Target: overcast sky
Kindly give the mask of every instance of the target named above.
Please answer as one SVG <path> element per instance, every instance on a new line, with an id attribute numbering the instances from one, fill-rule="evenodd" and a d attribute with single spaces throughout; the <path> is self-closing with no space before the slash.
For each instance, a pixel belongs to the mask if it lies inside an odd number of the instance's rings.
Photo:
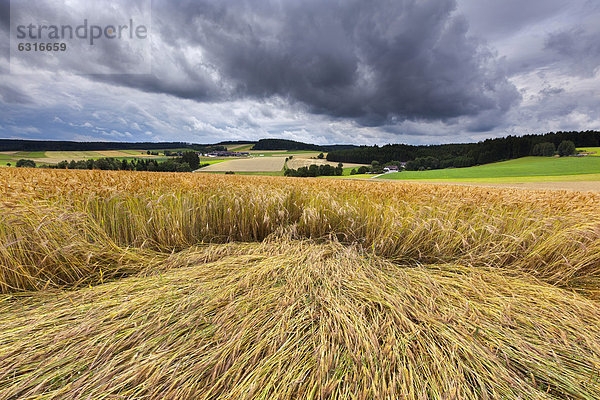
<path id="1" fill-rule="evenodd" d="M 144 8 L 150 1 L 13 0 L 13 14 L 8 0 L 0 0 L 0 138 L 47 139 L 89 141 L 178 141 L 212 143 L 224 140 L 251 140 L 273 137 L 323 144 L 344 143 L 367 144 L 403 143 L 420 144 L 476 141 L 491 137 L 566 130 L 600 130 L 600 0 L 241 0 L 153 0 L 151 9 Z M 16 46 L 30 39 L 14 40 L 16 18 L 36 24 L 81 23 L 83 17 L 103 28 L 131 20 L 148 25 L 148 36 L 134 43 L 100 38 L 93 46 L 83 40 L 59 40 L 69 45 L 66 53 L 30 53 L 25 60 L 17 59 Z"/>

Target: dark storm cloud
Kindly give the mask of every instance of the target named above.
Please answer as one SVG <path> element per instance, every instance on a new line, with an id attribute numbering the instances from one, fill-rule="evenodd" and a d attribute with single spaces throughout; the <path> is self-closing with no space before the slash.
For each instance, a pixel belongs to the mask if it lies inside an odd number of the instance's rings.
<path id="1" fill-rule="evenodd" d="M 186 0 L 175 2 L 154 0 L 152 12 L 152 75 L 88 75 L 94 80 L 207 103 L 277 97 L 302 106 L 312 113 L 352 119 L 366 126 L 382 126 L 408 120 L 450 121 L 458 117 L 486 115 L 494 122 L 521 99 L 518 91 L 508 80 L 495 55 L 481 43 L 468 36 L 468 22 L 457 13 L 455 0 L 390 0 L 327 2 L 311 0 L 293 1 L 258 0 L 200 1 Z M 106 56 L 94 59 L 83 56 L 89 46 L 79 42 L 70 49 L 82 54 L 59 67 L 66 72 L 89 71 L 96 70 L 98 59 L 110 71 L 136 62 L 126 48 L 100 42 L 93 48 Z M 48 1 L 43 14 L 51 16 L 61 11 Z M 121 3 L 117 16 L 125 17 L 132 4 Z M 36 58 L 37 68 L 48 68 L 43 58 Z M 61 19 L 77 24 L 77 20 L 62 12 Z M 6 0 L 0 0 L 0 8 L 7 4 Z"/>
<path id="2" fill-rule="evenodd" d="M 109 75 L 102 79 L 152 92 L 164 92 L 178 97 L 209 101 L 217 101 L 276 96 L 306 105 L 312 113 L 352 118 L 366 125 L 376 125 L 409 119 L 442 120 L 477 115 L 483 112 L 503 113 L 520 100 L 518 92 L 507 80 L 494 55 L 478 42 L 467 36 L 468 23 L 455 13 L 455 0 L 391 0 L 328 2 L 310 0 L 289 2 L 236 0 L 224 2 L 187 0 L 178 2 L 154 1 L 153 6 L 153 34 L 159 36 L 153 57 L 153 76 L 130 77 Z M 202 62 L 195 62 L 180 54 L 195 48 L 202 50 Z"/>
<path id="3" fill-rule="evenodd" d="M 0 30 L 5 31 L 7 31 L 10 23 L 10 1 L 8 0 L 0 0 Z"/>
<path id="4" fill-rule="evenodd" d="M 142 25 L 150 25 L 151 0 L 132 0 L 120 2 L 72 2 L 68 4 L 51 0 L 21 1 L 14 0 L 10 7 L 2 6 L 1 12 L 8 13 L 9 26 L 3 23 L 0 28 L 3 33 L 11 28 L 11 71 L 17 74 L 30 73 L 34 70 L 41 70 L 79 74 L 94 74 L 122 73 L 137 74 L 143 66 L 150 73 L 150 40 L 137 40 L 133 33 L 134 29 Z M 58 42 L 63 43 L 67 47 L 61 52 L 41 52 L 37 50 L 27 51 L 18 50 L 17 43 L 30 44 L 37 41 L 41 43 Z M 107 38 L 107 27 L 114 29 L 113 38 Z M 124 33 L 116 33 L 118 27 L 124 26 Z M 129 40 L 129 31 L 136 40 Z"/>
<path id="5" fill-rule="evenodd" d="M 553 33 L 548 36 L 545 45 L 547 50 L 553 51 L 556 55 L 558 60 L 562 63 L 565 70 L 572 75 L 579 75 L 585 77 L 593 77 L 600 66 L 600 43 L 597 33 L 591 33 L 579 28 L 573 28 L 568 30 Z"/>
<path id="6" fill-rule="evenodd" d="M 9 0 L 0 0 L 0 74 L 5 74 L 8 70 L 7 63 L 9 59 L 10 53 L 9 43 L 10 41 L 9 37 L 10 15 L 10 4 Z"/>

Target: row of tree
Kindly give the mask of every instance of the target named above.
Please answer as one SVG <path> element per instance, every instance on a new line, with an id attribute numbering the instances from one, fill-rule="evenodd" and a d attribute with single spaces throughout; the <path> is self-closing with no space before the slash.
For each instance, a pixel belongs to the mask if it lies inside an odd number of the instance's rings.
<path id="1" fill-rule="evenodd" d="M 584 132 L 563 132 L 549 133 L 542 135 L 509 136 L 504 138 L 490 139 L 476 143 L 417 146 L 402 144 L 379 146 L 363 146 L 356 148 L 328 152 L 327 160 L 335 162 L 370 164 L 373 160 L 383 163 L 394 161 L 415 162 L 407 164 L 407 169 L 464 167 L 523 157 L 531 155 L 537 155 L 542 151 L 538 145 L 552 143 L 557 151 L 562 142 L 572 142 L 575 147 L 595 147 L 600 146 L 600 132 L 592 131 Z M 549 153 L 549 148 L 544 148 L 545 155 Z M 432 159 L 437 159 L 437 166 L 433 167 L 436 163 Z"/>
<path id="2" fill-rule="evenodd" d="M 297 177 L 306 177 L 329 176 L 341 176 L 343 173 L 343 164 L 339 163 L 336 168 L 328 164 L 322 165 L 316 165 L 314 164 L 307 167 L 301 167 L 297 169 L 289 169 L 289 168 L 284 171 L 284 176 Z"/>
<path id="3" fill-rule="evenodd" d="M 173 159 L 160 162 L 156 160 L 120 160 L 113 158 L 103 158 L 94 160 L 64 161 L 60 162 L 55 166 L 50 166 L 47 168 L 66 169 L 85 169 L 89 170 L 93 169 L 104 170 L 127 171 L 141 171 L 164 172 L 189 172 L 193 171 L 188 162 L 182 162 L 181 159 Z"/>
<path id="4" fill-rule="evenodd" d="M 350 145 L 326 145 L 324 146 L 283 139 L 261 139 L 253 145 L 253 150 L 275 150 L 298 151 L 322 151 L 324 152 L 347 149 L 355 148 L 358 146 Z"/>
<path id="5" fill-rule="evenodd" d="M 202 167 L 209 165 L 209 164 L 200 165 L 200 161 L 198 155 L 194 152 L 184 152 L 182 157 L 173 158 L 165 161 L 161 161 L 150 159 L 125 159 L 121 160 L 114 158 L 109 158 L 91 159 L 75 161 L 62 161 L 53 166 L 47 166 L 47 168 L 64 169 L 84 169 L 89 170 L 93 169 L 106 170 L 144 171 L 167 172 L 190 172 Z M 35 162 L 31 160 L 17 160 L 16 167 L 23 167 L 36 168 Z"/>
<path id="6" fill-rule="evenodd" d="M 543 156 L 550 157 L 556 155 L 558 155 L 562 157 L 572 155 L 576 153 L 576 146 L 572 141 L 566 140 L 559 144 L 557 149 L 554 143 L 548 142 L 538 143 L 533 147 L 531 155 L 534 156 Z"/>

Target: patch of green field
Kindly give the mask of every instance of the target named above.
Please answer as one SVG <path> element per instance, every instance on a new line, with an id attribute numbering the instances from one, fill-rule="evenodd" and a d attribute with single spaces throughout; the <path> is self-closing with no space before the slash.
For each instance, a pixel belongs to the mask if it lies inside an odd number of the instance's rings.
<path id="1" fill-rule="evenodd" d="M 527 181 L 544 181 L 553 176 L 560 176 L 563 181 L 568 176 L 591 174 L 600 174 L 600 157 L 564 157 L 560 158 L 550 157 L 524 157 L 524 158 L 466 168 L 460 168 L 424 171 L 407 171 L 382 175 L 377 179 L 418 180 L 468 181 L 477 182 L 492 179 L 496 182 L 498 178 L 505 178 L 505 182 L 517 182 L 516 178 L 523 178 Z"/>
<path id="2" fill-rule="evenodd" d="M 12 158 L 24 159 L 37 158 L 45 158 L 47 157 L 46 152 L 42 151 L 22 151 L 15 153 Z"/>
<path id="3" fill-rule="evenodd" d="M 219 162 L 231 160 L 234 158 L 225 158 L 207 157 L 199 157 L 201 163 L 208 162 L 210 162 L 221 161 Z"/>
<path id="4" fill-rule="evenodd" d="M 345 173 L 342 177 L 342 178 L 361 179 L 368 179 L 372 178 L 377 175 L 369 174 L 363 174 L 349 175 L 345 175 Z"/>
<path id="5" fill-rule="evenodd" d="M 216 159 L 212 159 L 204 160 L 206 159 L 201 159 L 200 162 L 200 164 L 209 164 L 211 165 L 221 163 L 225 161 L 227 161 L 227 159 L 220 159 L 214 160 Z"/>
<path id="6" fill-rule="evenodd" d="M 578 151 L 582 151 L 590 153 L 594 153 L 589 155 L 589 156 L 600 157 L 600 147 L 584 147 L 582 148 L 577 148 Z"/>
<path id="7" fill-rule="evenodd" d="M 148 154 L 146 152 L 148 151 L 144 150 L 119 150 L 120 152 L 136 156 Z M 153 150 L 153 151 L 157 152 L 154 150 Z"/>

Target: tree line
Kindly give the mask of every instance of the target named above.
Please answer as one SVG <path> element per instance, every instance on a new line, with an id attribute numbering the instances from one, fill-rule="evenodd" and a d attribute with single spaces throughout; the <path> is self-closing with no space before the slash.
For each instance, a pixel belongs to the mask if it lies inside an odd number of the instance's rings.
<path id="1" fill-rule="evenodd" d="M 81 169 L 90 170 L 94 169 L 103 170 L 130 171 L 172 172 L 191 172 L 199 168 L 209 165 L 210 164 L 201 164 L 198 155 L 194 152 L 184 152 L 182 157 L 174 158 L 164 161 L 159 161 L 151 159 L 125 159 L 121 160 L 114 158 L 107 158 L 80 160 L 62 161 L 54 165 L 45 166 L 45 168 L 60 169 Z M 24 167 L 35 168 L 37 164 L 32 160 L 23 160 L 17 160 L 16 167 Z"/>
<path id="2" fill-rule="evenodd" d="M 271 150 L 303 151 L 315 151 L 324 152 L 355 148 L 358 146 L 350 145 L 325 145 L 325 146 L 306 143 L 283 139 L 262 139 L 255 143 L 252 149 L 264 151 Z"/>
<path id="3" fill-rule="evenodd" d="M 285 169 L 284 174 L 285 176 L 296 177 L 306 177 L 329 176 L 341 176 L 343 173 L 343 165 L 340 163 L 335 167 L 327 164 L 323 165 L 317 165 L 313 164 L 307 167 L 301 167 L 297 169 Z"/>
<path id="4" fill-rule="evenodd" d="M 327 160 L 335 162 L 371 164 L 373 160 L 383 164 L 393 161 L 407 162 L 406 169 L 433 169 L 455 167 L 466 167 L 534 155 L 550 154 L 551 149 L 558 149 L 562 142 L 573 142 L 573 147 L 595 147 L 600 146 L 600 132 L 594 131 L 587 131 L 583 132 L 554 132 L 541 135 L 510 136 L 503 138 L 489 139 L 476 143 L 431 145 L 416 146 L 403 144 L 391 144 L 383 146 L 362 146 L 355 148 L 328 152 Z"/>
<path id="5" fill-rule="evenodd" d="M 85 142 L 63 141 L 29 140 L 9 139 L 0 139 L 0 151 L 97 151 L 120 150 L 152 150 L 175 149 L 187 149 L 202 152 L 221 151 L 225 151 L 226 147 L 222 145 L 210 145 L 194 144 L 179 142 L 164 142 L 160 143 L 152 142 L 138 142 L 134 143 L 122 142 Z"/>

